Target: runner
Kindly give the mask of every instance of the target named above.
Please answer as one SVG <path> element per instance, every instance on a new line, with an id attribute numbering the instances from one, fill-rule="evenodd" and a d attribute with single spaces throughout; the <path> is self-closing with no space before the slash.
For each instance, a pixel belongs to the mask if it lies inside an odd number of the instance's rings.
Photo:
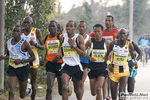
<path id="1" fill-rule="evenodd" d="M 57 23 L 57 32 L 61 33 L 62 35 L 63 33 L 63 25 L 59 23 Z"/>
<path id="2" fill-rule="evenodd" d="M 128 78 L 127 87 L 128 92 L 132 93 L 133 91 L 134 93 L 135 79 L 135 78 L 137 74 L 137 68 L 136 70 L 133 62 L 132 62 L 130 54 L 129 53 L 128 62 L 129 70 L 130 74 Z M 133 46 L 135 51 L 139 54 L 138 55 L 137 57 L 135 56 L 136 57 L 136 61 L 139 61 L 142 57 L 142 52 L 138 46 L 135 42 L 129 39 L 127 39 Z M 127 36 L 129 37 L 129 32 L 128 30 Z M 136 56 L 136 53 L 135 54 Z"/>
<path id="3" fill-rule="evenodd" d="M 60 33 L 57 33 L 57 22 L 53 20 L 52 20 L 49 22 L 48 29 L 50 33 L 51 34 L 49 34 L 46 36 L 45 37 L 43 40 L 44 44 L 45 44 L 46 52 L 46 60 L 48 61 L 46 65 L 47 81 L 47 87 L 46 100 L 52 100 L 52 94 L 51 96 L 52 92 L 53 85 L 55 78 L 56 77 L 57 77 L 58 87 L 59 94 L 62 95 L 62 87 L 61 72 L 58 70 L 61 69 L 61 65 L 63 61 L 61 58 L 62 58 L 62 55 L 60 51 L 59 58 L 56 58 L 56 54 L 58 49 L 59 43 L 59 37 Z"/>
<path id="4" fill-rule="evenodd" d="M 80 61 L 83 69 L 83 73 L 81 87 L 82 96 L 83 98 L 84 90 L 84 83 L 86 78 L 88 74 L 88 66 L 89 62 L 88 58 L 85 58 L 81 57 L 81 61 Z M 89 27 L 86 26 L 86 22 L 84 21 L 80 21 L 78 25 L 79 34 L 83 36 L 84 40 L 84 45 L 89 39 L 89 35 L 88 35 L 85 33 L 87 28 Z M 87 54 L 87 51 L 86 52 Z"/>
<path id="5" fill-rule="evenodd" d="M 120 92 L 124 92 L 124 89 L 126 85 L 128 79 L 129 73 L 129 68 L 127 63 L 128 53 L 130 53 L 132 58 L 133 64 L 134 62 L 135 68 L 139 67 L 137 65 L 137 63 L 134 56 L 134 50 L 132 44 L 129 43 L 129 41 L 127 41 L 127 35 L 128 31 L 126 29 L 122 28 L 121 30 L 120 28 L 119 35 L 119 39 L 117 40 L 115 40 L 111 42 L 107 51 L 107 53 L 105 57 L 109 71 L 110 82 L 111 90 L 111 95 L 113 100 L 116 100 L 117 98 L 118 81 L 119 83 L 119 95 L 120 93 Z M 113 51 L 112 56 L 112 61 L 111 63 L 108 59 L 108 57 L 111 51 Z"/>
<path id="6" fill-rule="evenodd" d="M 77 34 L 75 34 L 76 27 L 76 23 L 75 22 L 70 20 L 70 21 L 67 22 L 66 27 L 66 32 L 68 33 L 61 36 L 60 37 L 60 42 L 61 40 L 57 54 L 58 55 L 61 49 L 60 47 L 62 47 L 63 55 L 63 61 L 64 61 L 62 65 L 62 82 L 63 86 L 62 95 L 62 100 L 68 100 L 68 93 L 67 95 L 68 90 L 68 86 L 70 78 L 72 78 L 73 83 L 74 87 L 74 90 L 76 94 L 77 100 L 81 100 L 82 96 L 81 92 L 80 87 L 82 80 L 83 70 L 80 61 L 80 55 L 84 57 L 86 57 L 86 55 L 84 51 L 85 47 L 84 44 L 84 40 L 82 36 Z M 88 58 L 92 60 L 94 59 Z"/>
<path id="7" fill-rule="evenodd" d="M 118 35 L 118 31 L 116 26 L 114 24 L 114 17 L 111 15 L 107 15 L 105 21 L 106 30 L 105 28 L 102 35 L 102 37 L 110 41 L 110 42 L 114 40 L 115 40 Z M 109 78 L 106 78 L 104 83 L 103 90 L 103 95 L 104 99 L 109 99 L 107 100 L 111 99 L 111 96 L 109 95 L 110 85 L 109 86 L 110 82 L 109 84 Z M 89 36 L 91 37 L 95 37 L 94 32 L 91 32 Z M 107 85 L 108 87 L 108 94 L 106 98 Z M 108 57 L 110 57 L 109 60 L 111 60 L 111 55 Z"/>
<path id="8" fill-rule="evenodd" d="M 109 41 L 103 38 L 102 39 L 103 27 L 101 24 L 97 24 L 95 25 L 94 25 L 93 29 L 95 37 L 96 38 L 92 38 L 87 41 L 85 45 L 86 49 L 89 48 L 90 48 L 89 51 L 91 56 L 97 60 L 94 62 L 90 62 L 89 65 L 90 72 L 88 74 L 90 81 L 90 85 L 91 93 L 94 97 L 96 94 L 96 100 L 102 100 L 102 96 L 101 91 L 103 85 L 106 77 L 108 77 L 107 65 L 104 58 L 105 56 L 106 51 L 107 53 L 107 49 L 109 45 Z M 103 97 L 104 100 L 107 97 Z"/>
<path id="9" fill-rule="evenodd" d="M 23 98 L 28 95 L 32 94 L 32 90 L 31 87 L 26 90 L 27 86 L 27 79 L 29 75 L 30 70 L 30 66 L 27 63 L 35 60 L 35 57 L 33 52 L 29 44 L 25 39 L 21 37 L 22 31 L 22 27 L 19 25 L 15 25 L 13 29 L 12 34 L 13 37 L 7 41 L 6 46 L 7 44 L 7 49 L 6 47 L 7 52 L 6 56 L 1 55 L 0 58 L 0 60 L 5 60 L 9 59 L 9 67 L 7 72 L 8 74 L 8 78 L 9 94 L 9 100 L 14 100 L 15 90 L 18 81 L 19 79 L 19 86 L 20 98 Z M 30 56 L 30 58 L 28 58 L 28 53 Z"/>
<path id="10" fill-rule="evenodd" d="M 37 48 L 41 50 L 44 50 L 44 45 L 42 39 L 41 33 L 39 29 L 32 27 L 33 21 L 33 19 L 29 16 L 28 16 L 24 18 L 23 21 L 24 30 L 21 36 L 22 37 L 24 37 L 25 38 L 27 42 L 29 42 L 35 55 L 35 60 L 32 62 L 30 62 L 31 74 L 31 81 L 33 92 L 31 96 L 31 100 L 35 100 L 36 90 L 36 86 L 35 82 L 36 84 L 37 69 L 39 65 L 39 59 L 37 51 Z M 37 39 L 39 41 L 40 45 L 37 43 Z"/>

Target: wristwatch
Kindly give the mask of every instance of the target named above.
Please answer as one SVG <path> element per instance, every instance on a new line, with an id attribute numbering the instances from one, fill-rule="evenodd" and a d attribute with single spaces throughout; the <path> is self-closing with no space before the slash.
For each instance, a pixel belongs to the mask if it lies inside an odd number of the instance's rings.
<path id="1" fill-rule="evenodd" d="M 24 63 L 25 63 L 23 59 L 21 62 Z"/>
<path id="2" fill-rule="evenodd" d="M 77 45 L 75 44 L 73 45 L 74 49 Z"/>

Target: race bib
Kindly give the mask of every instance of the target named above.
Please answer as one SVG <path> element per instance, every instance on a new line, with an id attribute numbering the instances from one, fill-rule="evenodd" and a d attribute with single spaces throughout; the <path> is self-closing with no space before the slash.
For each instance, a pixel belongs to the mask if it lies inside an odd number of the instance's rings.
<path id="1" fill-rule="evenodd" d="M 99 50 L 93 49 L 92 52 L 92 57 L 97 60 L 94 62 L 104 62 L 105 61 L 104 56 L 105 58 L 105 52 L 107 51 L 103 50 Z"/>
<path id="2" fill-rule="evenodd" d="M 72 46 L 68 44 L 70 43 L 63 43 L 63 49 L 64 57 L 72 57 L 77 56 L 77 51 L 72 47 L 70 47 Z"/>
<path id="3" fill-rule="evenodd" d="M 49 54 L 56 53 L 57 53 L 59 44 L 59 40 L 54 40 L 52 41 L 47 41 L 47 45 L 48 51 Z"/>
<path id="4" fill-rule="evenodd" d="M 120 53 L 116 52 L 118 53 L 114 52 L 114 60 L 113 61 L 115 65 L 117 65 L 122 66 L 126 64 L 128 56 L 128 53 Z"/>
<path id="5" fill-rule="evenodd" d="M 101 36 L 107 40 L 111 41 L 109 42 L 113 41 L 113 36 Z"/>
<path id="6" fill-rule="evenodd" d="M 22 67 L 23 67 L 23 64 L 21 63 L 17 65 L 14 63 L 14 60 L 18 59 L 22 60 L 22 56 L 11 56 L 10 54 L 9 59 L 9 65 L 10 65 L 15 68 Z"/>

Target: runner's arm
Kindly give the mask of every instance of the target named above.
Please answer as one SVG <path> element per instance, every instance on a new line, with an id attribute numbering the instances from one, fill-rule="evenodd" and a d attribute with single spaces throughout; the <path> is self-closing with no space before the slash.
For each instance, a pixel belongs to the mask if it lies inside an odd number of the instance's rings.
<path id="1" fill-rule="evenodd" d="M 22 62 L 26 63 L 24 62 L 31 62 L 35 60 L 35 56 L 31 48 L 31 47 L 27 41 L 25 41 L 24 44 L 27 52 L 29 53 L 30 57 L 29 58 L 22 61 Z"/>
<path id="2" fill-rule="evenodd" d="M 62 33 L 59 37 L 59 41 L 60 43 L 58 47 L 58 50 L 56 56 L 57 58 L 59 56 L 61 58 L 63 57 L 59 55 L 61 51 L 62 43 L 63 35 Z"/>
<path id="3" fill-rule="evenodd" d="M 134 50 L 138 53 L 138 57 L 136 59 L 138 62 L 142 57 L 142 52 L 138 46 L 135 42 L 132 42 L 133 46 L 134 46 Z"/>
<path id="4" fill-rule="evenodd" d="M 109 40 L 105 39 L 106 47 L 108 49 L 110 42 Z"/>
<path id="5" fill-rule="evenodd" d="M 118 29 L 116 29 L 115 33 L 115 37 L 116 39 L 119 34 Z"/>
<path id="6" fill-rule="evenodd" d="M 38 49 L 42 50 L 46 49 L 45 48 L 44 44 L 42 40 L 42 36 L 40 30 L 38 29 L 36 29 L 36 36 L 40 44 L 40 46 L 37 42 L 35 45 Z"/>
<path id="7" fill-rule="evenodd" d="M 9 59 L 9 52 L 7 46 L 7 42 L 6 45 L 6 55 L 4 57 L 1 53 L 0 60 L 4 60 L 3 59 L 5 60 Z"/>
<path id="8" fill-rule="evenodd" d="M 89 38 L 89 39 L 85 44 L 85 50 L 86 50 L 91 47 L 91 38 Z"/>
<path id="9" fill-rule="evenodd" d="M 109 55 L 112 50 L 114 45 L 114 41 L 113 41 L 109 44 L 107 52 L 105 56 L 105 61 L 109 60 Z"/>
<path id="10" fill-rule="evenodd" d="M 138 68 L 137 63 L 135 59 L 134 52 L 134 48 L 132 44 L 130 42 L 129 45 L 129 52 L 131 56 L 132 60 L 133 64 L 134 62 L 135 68 Z"/>
<path id="11" fill-rule="evenodd" d="M 83 56 L 81 57 L 86 57 L 85 48 L 84 42 L 84 38 L 80 35 L 78 35 L 79 46 L 80 48 L 77 47 L 77 45 L 74 47 L 75 43 L 74 37 L 73 39 L 71 38 L 68 39 L 68 42 L 74 49 L 75 47 L 75 49 L 79 55 Z"/>

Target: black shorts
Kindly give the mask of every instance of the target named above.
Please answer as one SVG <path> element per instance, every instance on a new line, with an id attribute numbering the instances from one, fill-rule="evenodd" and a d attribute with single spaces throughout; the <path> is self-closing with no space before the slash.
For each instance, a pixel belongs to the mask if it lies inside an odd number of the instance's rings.
<path id="1" fill-rule="evenodd" d="M 89 64 L 87 63 L 82 63 L 81 61 L 81 64 L 83 69 L 83 71 L 86 67 L 87 69 Z"/>
<path id="2" fill-rule="evenodd" d="M 27 63 L 27 65 L 22 67 L 16 68 L 13 67 L 9 65 L 9 67 L 7 71 L 9 77 L 10 76 L 16 76 L 17 77 L 19 81 L 23 82 L 28 78 L 30 71 L 30 67 Z"/>
<path id="3" fill-rule="evenodd" d="M 93 79 L 99 77 L 100 76 L 104 76 L 106 79 L 108 76 L 108 70 L 107 72 L 106 68 L 101 68 L 97 69 L 93 70 L 95 69 L 89 69 L 89 74 L 88 72 L 89 79 Z"/>
<path id="4" fill-rule="evenodd" d="M 83 71 L 82 72 L 79 66 L 79 65 L 74 66 L 70 66 L 66 64 L 63 66 L 62 73 L 62 74 L 65 73 L 71 77 L 73 82 L 77 82 L 81 80 L 82 79 Z"/>
<path id="5" fill-rule="evenodd" d="M 49 61 L 46 63 L 46 73 L 50 73 L 55 75 L 57 77 L 61 77 L 61 71 L 59 71 L 61 68 L 61 64 L 63 63 L 53 63 Z"/>

